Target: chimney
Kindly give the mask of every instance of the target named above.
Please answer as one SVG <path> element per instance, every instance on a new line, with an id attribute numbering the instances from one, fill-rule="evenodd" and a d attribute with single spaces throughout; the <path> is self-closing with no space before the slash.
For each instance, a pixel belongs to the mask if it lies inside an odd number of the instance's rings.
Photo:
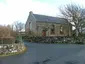
<path id="1" fill-rule="evenodd" d="M 32 10 L 31 12 L 30 10 L 29 14 L 33 14 Z"/>

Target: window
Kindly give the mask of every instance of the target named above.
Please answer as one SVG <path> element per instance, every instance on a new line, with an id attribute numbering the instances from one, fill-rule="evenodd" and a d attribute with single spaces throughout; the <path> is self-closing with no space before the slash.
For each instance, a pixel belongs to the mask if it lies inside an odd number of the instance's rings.
<path id="1" fill-rule="evenodd" d="M 61 24 L 60 29 L 60 34 L 63 34 L 63 26 Z"/>
<path id="2" fill-rule="evenodd" d="M 55 26 L 53 24 L 51 27 L 51 34 L 55 34 Z"/>
<path id="3" fill-rule="evenodd" d="M 29 22 L 29 30 L 33 29 L 32 28 L 32 22 Z"/>

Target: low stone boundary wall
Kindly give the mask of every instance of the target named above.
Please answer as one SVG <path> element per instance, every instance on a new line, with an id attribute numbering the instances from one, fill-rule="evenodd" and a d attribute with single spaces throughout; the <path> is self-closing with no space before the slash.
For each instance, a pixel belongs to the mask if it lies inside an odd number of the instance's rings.
<path id="1" fill-rule="evenodd" d="M 59 43 L 57 42 L 61 43 L 60 42 L 64 43 L 64 41 L 68 41 L 67 42 L 72 40 L 72 38 L 70 37 L 24 37 L 23 39 L 29 42 L 33 42 L 42 43 Z"/>
<path id="2" fill-rule="evenodd" d="M 80 38 L 77 39 L 73 37 L 65 37 L 67 36 L 61 37 L 62 36 L 54 37 L 36 37 L 38 36 L 34 37 L 35 36 L 32 37 L 27 36 L 23 37 L 24 40 L 29 42 L 38 43 L 47 43 L 48 44 L 52 43 L 55 44 L 53 43 L 58 44 L 85 44 L 85 38 L 82 38 L 78 39 Z M 81 40 L 80 41 L 80 39 L 81 39 Z"/>
<path id="3" fill-rule="evenodd" d="M 10 54 L 13 53 L 22 52 L 25 48 L 25 47 L 24 43 L 20 43 L 16 44 L 0 44 L 0 55 L 6 54 Z"/>

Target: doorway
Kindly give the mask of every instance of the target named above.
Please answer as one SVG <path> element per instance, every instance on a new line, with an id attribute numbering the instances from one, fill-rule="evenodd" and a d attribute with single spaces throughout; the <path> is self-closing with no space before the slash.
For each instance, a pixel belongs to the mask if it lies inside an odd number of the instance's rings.
<path id="1" fill-rule="evenodd" d="M 44 29 L 42 32 L 42 36 L 46 36 L 46 31 Z"/>

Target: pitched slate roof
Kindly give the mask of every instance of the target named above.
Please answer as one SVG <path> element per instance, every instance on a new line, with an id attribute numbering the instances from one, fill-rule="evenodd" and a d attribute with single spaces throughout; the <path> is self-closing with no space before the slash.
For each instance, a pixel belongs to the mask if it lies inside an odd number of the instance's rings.
<path id="1" fill-rule="evenodd" d="M 33 14 L 37 21 L 43 22 L 44 21 L 49 22 L 53 22 L 63 24 L 64 23 L 68 23 L 68 21 L 66 19 L 62 18 L 55 17 L 43 15 L 35 14 Z"/>

